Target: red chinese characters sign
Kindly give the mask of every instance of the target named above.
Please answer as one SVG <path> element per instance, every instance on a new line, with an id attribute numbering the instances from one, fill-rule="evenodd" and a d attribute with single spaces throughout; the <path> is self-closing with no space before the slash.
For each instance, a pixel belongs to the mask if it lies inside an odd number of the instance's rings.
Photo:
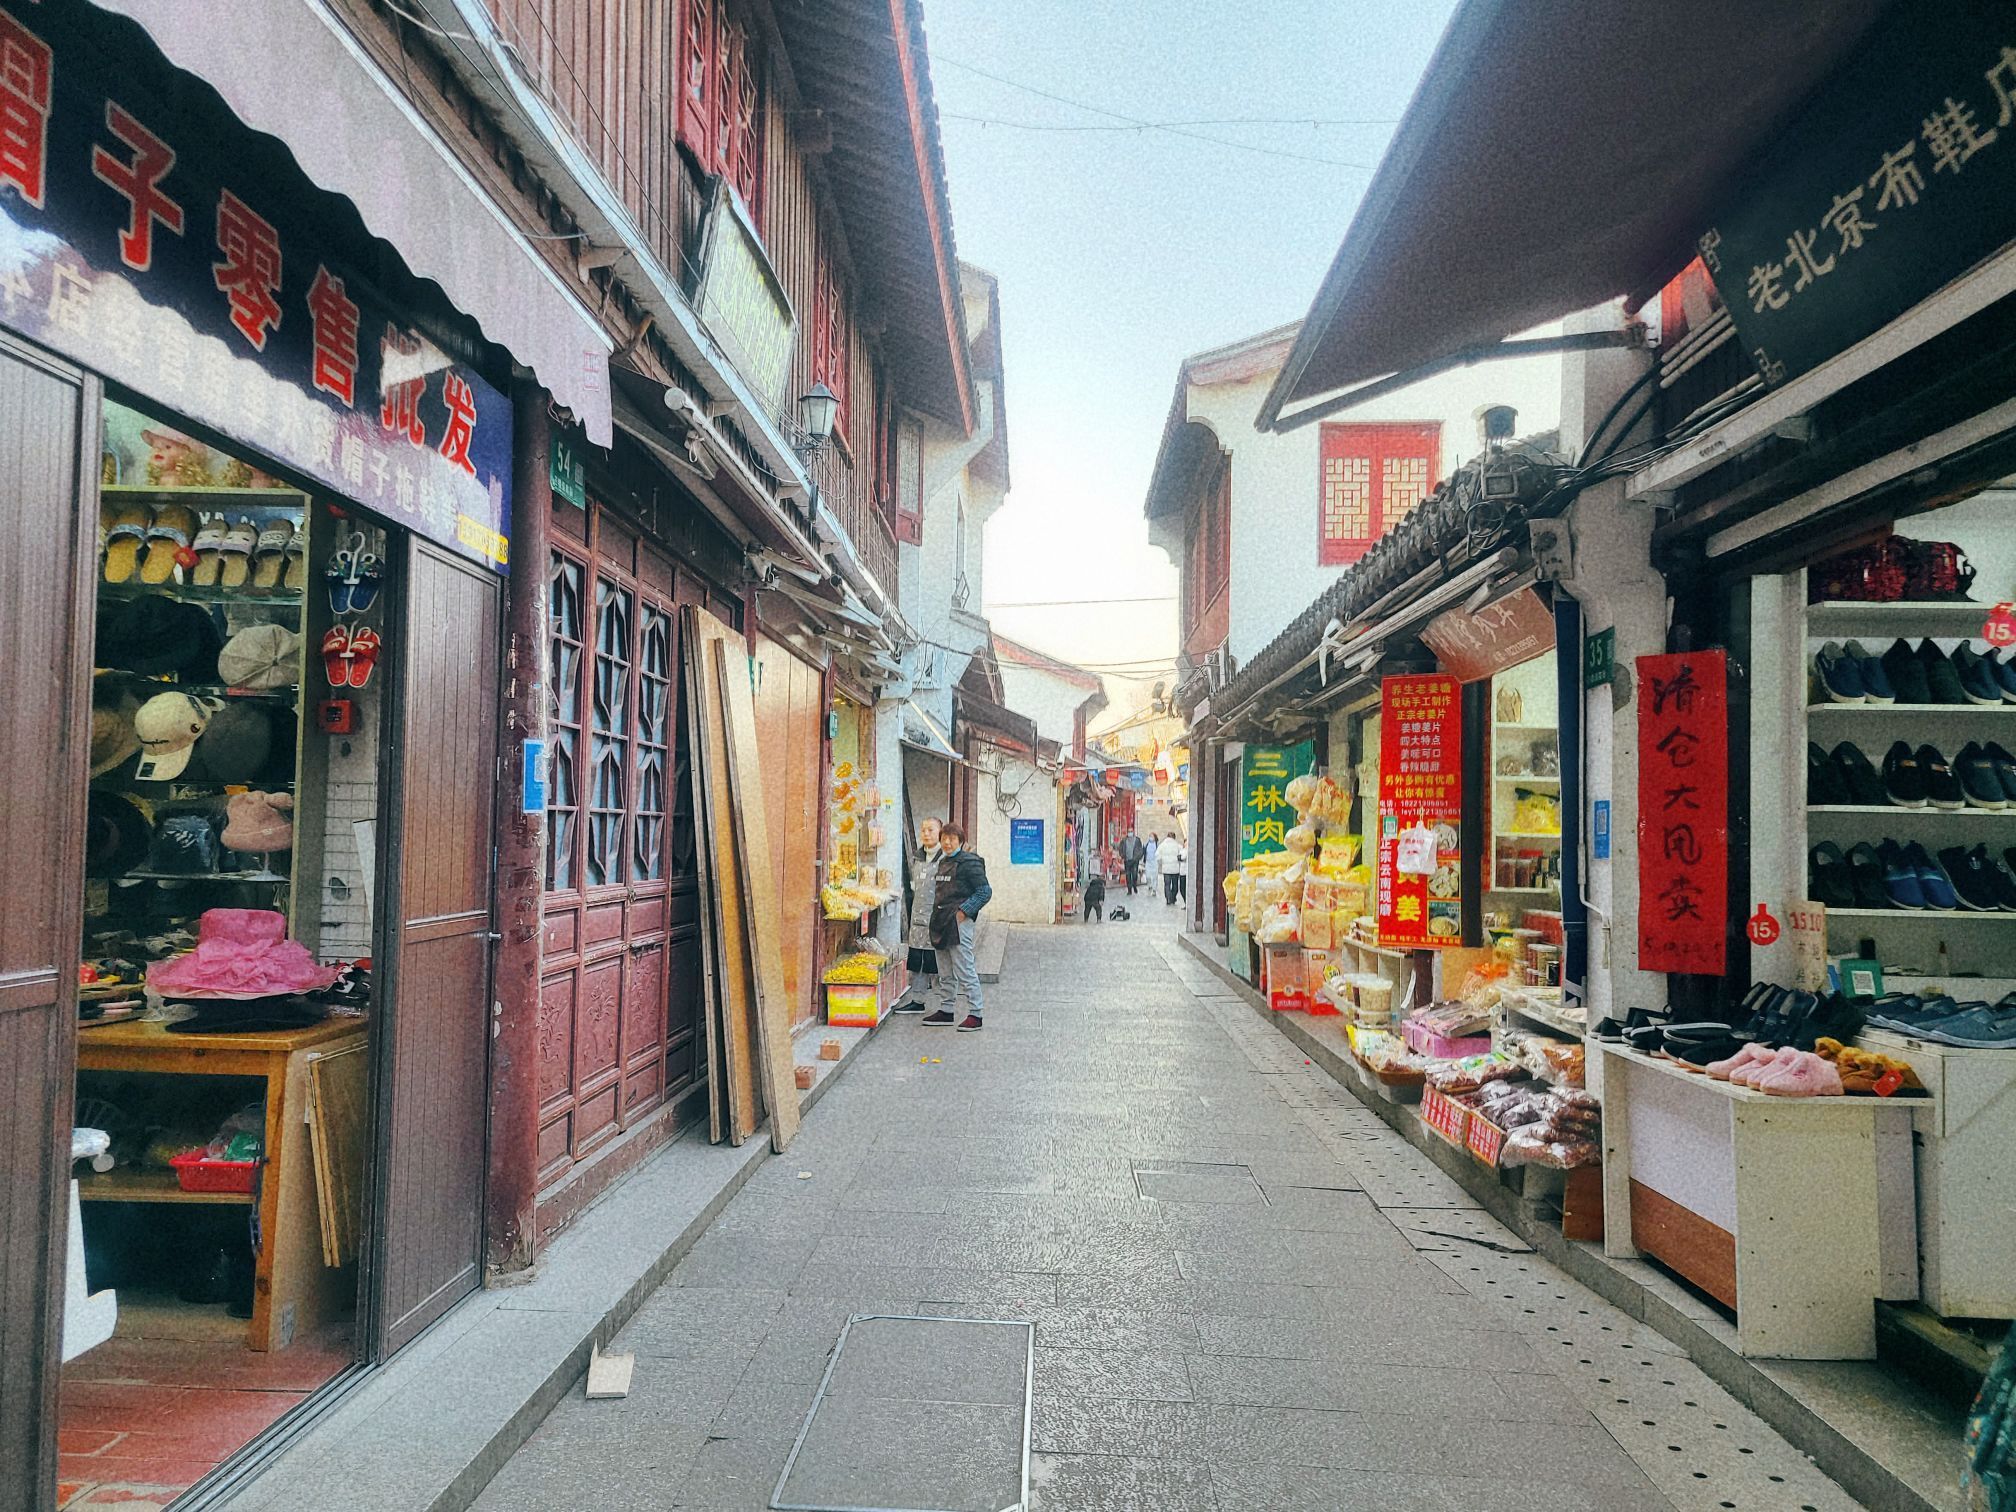
<path id="1" fill-rule="evenodd" d="M 1439 674 L 1387 677 L 1382 686 L 1378 851 L 1378 934 L 1381 945 L 1403 949 L 1453 946 L 1461 940 L 1460 824 L 1461 810 L 1461 686 L 1455 677 Z"/>
<path id="2" fill-rule="evenodd" d="M 1722 975 L 1726 966 L 1728 834 L 1728 727 L 1726 654 L 1718 650 L 1637 658 L 1639 761 L 1639 967 L 1648 971 Z"/>
<path id="3" fill-rule="evenodd" d="M 1555 647 L 1555 631 L 1552 611 L 1531 587 L 1526 587 L 1471 614 L 1459 608 L 1440 615 L 1422 631 L 1421 640 L 1436 652 L 1440 665 L 1464 682 L 1475 681 L 1531 660 Z"/>

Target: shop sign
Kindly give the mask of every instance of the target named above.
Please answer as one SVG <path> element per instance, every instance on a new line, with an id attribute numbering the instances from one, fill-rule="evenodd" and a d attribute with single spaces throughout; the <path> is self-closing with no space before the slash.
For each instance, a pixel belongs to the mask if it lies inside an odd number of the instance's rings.
<path id="1" fill-rule="evenodd" d="M 556 432 L 551 439 L 549 462 L 549 482 L 553 494 L 579 508 L 587 508 L 586 474 L 585 461 L 569 439 Z"/>
<path id="2" fill-rule="evenodd" d="M 544 814 L 548 804 L 547 771 L 547 743 L 543 738 L 526 739 L 522 744 L 521 812 L 527 815 Z"/>
<path id="3" fill-rule="evenodd" d="M 1614 680 L 1614 627 L 1610 627 L 1585 637 L 1583 662 L 1585 689 L 1593 689 L 1611 684 Z"/>
<path id="4" fill-rule="evenodd" d="M 1455 946 L 1461 939 L 1461 696 L 1459 679 L 1451 674 L 1392 676 L 1382 681 L 1380 740 L 1377 927 L 1380 945 L 1404 949 Z"/>
<path id="5" fill-rule="evenodd" d="M 1726 654 L 1718 650 L 1637 658 L 1639 765 L 1638 822 L 1639 968 L 1648 971 L 1722 975 L 1726 966 L 1728 837 L 1728 731 Z"/>
<path id="6" fill-rule="evenodd" d="M 1044 820 L 1016 818 L 1009 820 L 1010 864 L 1015 865 L 1041 865 L 1044 860 Z"/>
<path id="7" fill-rule="evenodd" d="M 1241 773 L 1241 861 L 1264 852 L 1283 850 L 1286 831 L 1296 822 L 1294 808 L 1285 800 L 1284 789 L 1289 781 L 1314 769 L 1314 742 L 1302 742 L 1291 746 L 1245 745 Z"/>
<path id="8" fill-rule="evenodd" d="M 155 56 L 131 49 L 112 68 L 81 0 L 48 0 L 28 10 L 0 9 L 0 322 L 461 554 L 502 570 L 510 524 L 512 413 L 509 398 L 408 328 L 366 278 L 325 252 L 329 227 L 309 217 L 261 171 L 244 127 Z"/>
<path id="9" fill-rule="evenodd" d="M 737 194 L 724 180 L 718 183 L 704 233 L 696 305 L 702 320 L 740 374 L 774 415 L 783 406 L 793 349 L 795 319 L 791 305 Z"/>
<path id="10" fill-rule="evenodd" d="M 1524 663 L 1554 648 L 1554 624 L 1551 610 L 1531 587 L 1526 587 L 1473 613 L 1456 608 L 1437 617 L 1421 632 L 1421 640 L 1435 652 L 1443 668 L 1463 682 L 1476 681 Z"/>
<path id="11" fill-rule="evenodd" d="M 1699 249 L 1747 350 L 1766 383 L 1777 386 L 1866 337 L 2008 242 L 2016 230 L 2016 31 L 2006 7 L 1966 0 L 1920 0 L 1889 9 L 1818 95 L 1743 175 L 1740 194 L 1699 238 Z"/>

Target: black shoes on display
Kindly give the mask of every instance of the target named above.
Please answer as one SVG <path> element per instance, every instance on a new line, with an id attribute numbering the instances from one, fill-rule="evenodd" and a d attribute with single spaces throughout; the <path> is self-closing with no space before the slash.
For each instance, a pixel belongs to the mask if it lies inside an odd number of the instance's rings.
<path id="1" fill-rule="evenodd" d="M 1970 807 L 1993 812 L 2016 807 L 2016 757 L 1998 743 L 1969 742 L 1952 762 L 1930 743 L 1915 747 L 1900 739 L 1888 749 L 1879 774 L 1865 753 L 1849 742 L 1842 742 L 1829 753 L 1809 742 L 1807 757 L 1807 796 L 1810 806 L 1845 807 L 1962 810 Z"/>
<path id="2" fill-rule="evenodd" d="M 1877 658 L 1852 640 L 1843 646 L 1828 641 L 1814 656 L 1813 669 L 1820 691 L 1828 702 L 1915 705 L 1990 706 L 2016 702 L 2016 654 L 1991 651 L 1984 654 L 1964 640 L 1949 654 L 1935 640 L 1923 639 L 1915 648 L 1901 637 Z"/>

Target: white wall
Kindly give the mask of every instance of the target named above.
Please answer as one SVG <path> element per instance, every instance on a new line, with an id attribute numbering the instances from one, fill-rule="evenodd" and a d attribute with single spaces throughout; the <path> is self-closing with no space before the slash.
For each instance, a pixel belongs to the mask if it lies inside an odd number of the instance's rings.
<path id="1" fill-rule="evenodd" d="M 1097 691 L 1044 670 L 1014 661 L 1009 655 L 1002 655 L 1000 665 L 1007 707 L 1035 721 L 1040 735 L 1059 742 L 1068 751 L 1074 737 L 1076 710 Z"/>
<path id="2" fill-rule="evenodd" d="M 1322 593 L 1343 569 L 1318 562 L 1320 487 L 1320 424 L 1280 434 L 1261 434 L 1253 424 L 1275 374 L 1269 372 L 1243 382 L 1189 388 L 1187 418 L 1207 425 L 1232 457 L 1232 505 L 1229 651 L 1242 663 L 1250 660 Z M 1554 428 L 1560 412 L 1561 359 L 1542 357 L 1493 362 L 1433 378 L 1341 413 L 1337 421 L 1440 421 L 1442 428 L 1442 477 L 1481 450 L 1474 419 L 1475 409 L 1488 404 L 1510 404 L 1519 411 L 1518 430 L 1523 435 Z"/>
<path id="3" fill-rule="evenodd" d="M 1054 922 L 1059 878 L 1058 798 L 1055 780 L 1028 762 L 1005 753 L 988 751 L 978 781 L 973 846 L 985 859 L 994 895 L 983 916 L 995 923 L 1048 924 Z M 1041 864 L 1011 864 L 1010 818 L 1042 820 L 1044 828 L 1044 855 Z M 999 757 L 999 773 L 985 769 Z"/>

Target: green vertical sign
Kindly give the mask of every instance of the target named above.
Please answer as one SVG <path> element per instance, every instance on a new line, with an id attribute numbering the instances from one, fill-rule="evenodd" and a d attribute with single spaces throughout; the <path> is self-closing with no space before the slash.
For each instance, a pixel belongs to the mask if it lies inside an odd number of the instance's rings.
<path id="1" fill-rule="evenodd" d="M 580 508 L 586 508 L 585 463 L 567 439 L 557 433 L 551 438 L 549 458 L 549 479 L 553 494 Z"/>
<path id="2" fill-rule="evenodd" d="M 1284 796 L 1285 787 L 1293 778 L 1311 772 L 1314 766 L 1314 742 L 1306 741 L 1290 746 L 1246 745 L 1241 763 L 1241 832 L 1240 855 L 1242 861 L 1257 854 L 1284 849 L 1285 831 L 1296 823 L 1295 812 Z"/>

